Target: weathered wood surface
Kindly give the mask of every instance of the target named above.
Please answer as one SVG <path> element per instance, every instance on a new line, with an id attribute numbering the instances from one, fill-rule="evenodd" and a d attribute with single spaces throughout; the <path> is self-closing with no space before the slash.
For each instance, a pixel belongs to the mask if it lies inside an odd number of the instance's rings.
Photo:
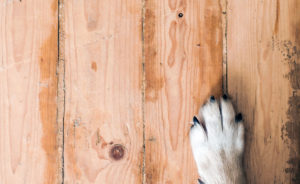
<path id="1" fill-rule="evenodd" d="M 72 0 L 64 2 L 65 14 L 65 86 L 66 94 L 65 101 L 66 105 L 65 114 L 65 139 L 64 150 L 65 172 L 65 184 L 82 183 L 105 183 L 109 184 L 130 183 L 142 183 L 143 153 L 143 130 L 142 107 L 142 18 L 142 4 L 140 0 L 97 1 Z"/>
<path id="2" fill-rule="evenodd" d="M 246 147 L 244 160 L 248 183 L 300 183 L 299 159 L 300 143 L 300 109 L 299 85 L 300 77 L 300 2 L 296 0 L 263 0 L 238 0 L 218 1 L 192 0 L 188 1 L 164 0 L 159 1 L 149 0 L 144 1 L 134 0 L 103 1 L 79 0 L 61 1 L 61 17 L 57 13 L 57 0 L 51 1 L 24 0 L 4 1 L 0 2 L 0 166 L 0 183 L 61 183 L 63 178 L 65 184 L 83 183 L 194 183 L 198 177 L 190 148 L 188 133 L 189 129 L 188 123 L 207 97 L 213 94 L 217 96 L 221 94 L 222 74 L 223 67 L 223 87 L 232 97 L 237 109 L 244 114 L 246 126 Z M 58 56 L 58 22 L 61 30 Z M 62 123 L 64 123 L 64 145 L 62 143 Z M 61 153 L 64 146 L 64 161 Z"/>
<path id="3" fill-rule="evenodd" d="M 249 183 L 300 183 L 300 160 L 299 156 L 300 138 L 300 90 L 300 2 L 297 0 L 279 0 L 275 1 L 267 0 L 263 1 L 259 0 L 249 0 L 245 1 L 235 0 L 230 0 L 227 7 L 228 25 L 228 32 L 227 36 L 228 47 L 227 51 L 228 59 L 227 65 L 228 91 L 238 108 L 245 115 L 246 129 L 246 146 L 244 162 Z"/>
<path id="4" fill-rule="evenodd" d="M 198 175 L 191 152 L 188 133 L 190 128 L 188 122 L 192 120 L 193 115 L 197 114 L 198 109 L 211 94 L 219 95 L 222 90 L 222 26 L 221 22 L 222 18 L 221 4 L 217 1 L 191 0 L 193 1 L 177 1 L 163 0 L 159 1 L 149 0 L 145 3 L 144 32 L 145 72 L 145 150 L 145 167 L 146 183 L 196 183 Z"/>
<path id="5" fill-rule="evenodd" d="M 61 160 L 58 149 L 62 144 L 58 139 L 58 126 L 56 122 L 57 107 L 56 103 L 57 85 L 56 67 L 57 63 L 57 33 L 58 29 L 57 22 L 57 0 L 48 1 L 30 0 L 24 1 L 0 1 L 0 112 L 0 184 L 29 183 L 35 184 L 48 183 L 61 183 L 61 175 L 60 168 Z"/>

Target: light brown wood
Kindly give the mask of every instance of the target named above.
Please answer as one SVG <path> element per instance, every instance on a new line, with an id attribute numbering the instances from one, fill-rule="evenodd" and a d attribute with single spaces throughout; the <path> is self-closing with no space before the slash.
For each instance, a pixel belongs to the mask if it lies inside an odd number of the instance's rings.
<path id="1" fill-rule="evenodd" d="M 64 152 L 65 184 L 82 183 L 105 183 L 110 184 L 129 183 L 142 183 L 143 155 L 143 132 L 142 109 L 142 26 L 142 2 L 138 0 L 129 0 L 107 1 L 97 0 L 93 1 L 77 0 L 65 1 L 65 54 L 65 78 L 66 102 L 64 131 L 65 139 Z"/>
<path id="2" fill-rule="evenodd" d="M 236 0 L 230 0 L 227 7 L 228 21 L 228 32 L 227 36 L 228 48 L 227 52 L 228 56 L 227 66 L 228 70 L 227 76 L 228 80 L 228 92 L 232 96 L 238 110 L 244 114 L 246 126 L 246 147 L 244 160 L 248 183 L 300 183 L 300 160 L 299 156 L 300 138 L 300 98 L 299 94 L 300 84 L 300 12 L 300 2 L 297 0 L 279 0 L 275 1 L 267 0 L 263 1 L 259 0 L 248 0 L 244 1 Z"/>
<path id="3" fill-rule="evenodd" d="M 222 83 L 222 14 L 220 2 L 214 1 L 197 0 L 187 1 L 183 0 L 179 1 L 163 0 L 159 1 L 147 0 L 145 6 L 144 28 L 145 72 L 145 147 L 146 151 L 145 156 L 145 172 L 147 184 L 154 183 L 168 184 L 175 183 L 196 183 L 198 176 L 197 171 L 191 151 L 188 133 L 190 128 L 189 122 L 197 113 L 199 108 L 210 95 L 220 95 Z"/>
<path id="4" fill-rule="evenodd" d="M 58 126 L 56 122 L 57 107 L 56 103 L 57 81 L 56 71 L 57 59 L 57 33 L 58 29 L 57 24 L 57 0 L 46 1 L 30 0 L 23 1 L 0 1 L 0 98 L 0 183 L 6 184 L 23 183 L 35 183 L 39 184 L 44 183 L 51 184 L 60 182 L 62 176 L 60 170 L 61 157 L 59 155 L 58 148 L 62 146 L 62 142 L 58 142 L 57 135 Z"/>

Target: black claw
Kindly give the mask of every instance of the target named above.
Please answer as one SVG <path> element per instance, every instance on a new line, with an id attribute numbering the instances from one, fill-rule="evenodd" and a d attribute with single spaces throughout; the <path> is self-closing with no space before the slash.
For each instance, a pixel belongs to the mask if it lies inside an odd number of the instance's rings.
<path id="1" fill-rule="evenodd" d="M 236 115 L 235 118 L 235 122 L 239 122 L 243 120 L 243 117 L 241 113 L 240 113 Z"/>
<path id="2" fill-rule="evenodd" d="M 228 97 L 225 93 L 223 96 L 224 101 L 225 100 L 229 99 L 228 98 Z"/>
<path id="3" fill-rule="evenodd" d="M 204 182 L 199 179 L 198 180 L 199 184 L 206 184 Z"/>
<path id="4" fill-rule="evenodd" d="M 200 123 L 196 116 L 194 116 L 193 119 L 194 124 L 198 123 L 199 125 Z"/>
<path id="5" fill-rule="evenodd" d="M 215 97 L 213 96 L 210 97 L 210 102 L 215 102 Z"/>

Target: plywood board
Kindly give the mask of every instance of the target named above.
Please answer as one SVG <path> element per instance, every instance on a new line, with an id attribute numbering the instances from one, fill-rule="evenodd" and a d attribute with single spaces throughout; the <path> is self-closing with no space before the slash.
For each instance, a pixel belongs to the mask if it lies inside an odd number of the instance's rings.
<path id="1" fill-rule="evenodd" d="M 281 0 L 273 1 L 249 0 L 245 1 L 235 0 L 229 0 L 227 8 L 228 23 L 227 36 L 228 49 L 227 52 L 228 57 L 227 66 L 228 71 L 227 76 L 228 79 L 227 84 L 228 91 L 237 107 L 244 115 L 246 128 L 246 146 L 244 162 L 248 181 L 248 183 L 300 183 L 300 160 L 299 156 L 300 140 L 300 98 L 299 94 L 300 84 L 300 59 L 300 2 L 297 0 L 291 0 L 287 1 Z"/>
<path id="2" fill-rule="evenodd" d="M 128 183 L 141 183 L 143 166 L 143 131 L 142 106 L 142 2 L 138 0 L 97 1 L 72 0 L 64 2 L 65 38 L 65 88 L 66 92 L 65 101 L 66 106 L 65 113 L 65 124 L 64 128 L 65 142 L 64 160 L 65 170 L 64 180 L 65 184 L 78 183 L 107 183 L 111 184 Z"/>
<path id="3" fill-rule="evenodd" d="M 197 0 L 187 1 L 183 0 L 179 1 L 162 0 L 160 1 L 148 0 L 145 4 L 144 17 L 145 89 L 145 173 L 146 183 L 196 183 L 198 176 L 196 167 L 191 152 L 188 133 L 190 128 L 189 122 L 197 112 L 199 108 L 210 95 L 220 95 L 222 90 L 222 41 L 223 37 L 222 24 L 222 14 L 220 2 L 214 1 Z"/>
<path id="4" fill-rule="evenodd" d="M 58 30 L 57 21 L 57 0 L 46 1 L 30 0 L 23 1 L 1 1 L 0 4 L 0 116 L 0 183 L 8 184 L 13 183 L 30 183 L 34 184 L 49 183 L 61 183 L 61 157 L 58 149 L 63 145 L 58 139 L 57 109 L 56 97 L 57 87 L 57 78 L 56 74 L 57 58 L 57 34 Z"/>

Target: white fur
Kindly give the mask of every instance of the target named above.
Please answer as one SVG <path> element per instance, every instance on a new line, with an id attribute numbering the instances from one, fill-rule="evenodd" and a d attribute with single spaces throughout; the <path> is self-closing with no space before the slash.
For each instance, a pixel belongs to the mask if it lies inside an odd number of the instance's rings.
<path id="1" fill-rule="evenodd" d="M 229 99 L 224 100 L 223 97 L 220 101 L 220 106 L 217 100 L 209 101 L 200 109 L 198 117 L 199 121 L 205 123 L 207 133 L 199 123 L 192 123 L 193 125 L 190 131 L 190 139 L 193 153 L 201 180 L 206 184 L 240 184 L 245 183 L 244 173 L 242 169 L 242 165 L 241 161 L 244 147 L 244 127 L 242 122 L 235 122 L 235 113 L 232 105 Z"/>

